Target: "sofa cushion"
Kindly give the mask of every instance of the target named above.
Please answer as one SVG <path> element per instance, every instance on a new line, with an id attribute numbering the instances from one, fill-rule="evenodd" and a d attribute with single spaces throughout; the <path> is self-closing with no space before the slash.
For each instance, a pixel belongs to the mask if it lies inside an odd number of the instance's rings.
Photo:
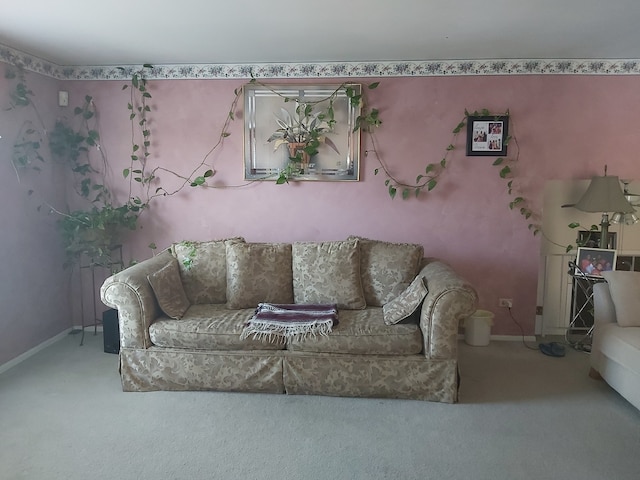
<path id="1" fill-rule="evenodd" d="M 227 307 L 232 309 L 245 308 L 255 308 L 260 302 L 287 304 L 293 303 L 292 256 L 291 244 L 247 243 L 228 243 L 226 248 L 227 266 Z"/>
<path id="2" fill-rule="evenodd" d="M 173 258 L 158 270 L 148 275 L 147 278 L 155 294 L 159 305 L 163 312 L 168 316 L 175 319 L 180 319 L 188 309 L 190 305 L 189 301 L 184 291 L 182 284 L 177 260 Z"/>
<path id="3" fill-rule="evenodd" d="M 201 242 L 182 242 L 172 245 L 172 252 L 179 262 L 180 272 L 185 293 L 191 304 L 226 303 L 226 244 L 242 242 L 245 240 L 238 237 L 230 239 Z"/>
<path id="4" fill-rule="evenodd" d="M 360 355 L 411 355 L 421 353 L 423 346 L 422 334 L 418 325 L 414 323 L 391 325 L 384 325 L 382 307 L 368 307 L 364 310 L 347 310 L 339 311 L 339 322 L 329 335 L 301 336 L 288 339 L 287 350 L 323 353 L 336 353 Z"/>
<path id="5" fill-rule="evenodd" d="M 421 262 L 424 255 L 423 245 L 403 243 L 393 243 L 351 236 L 350 238 L 360 238 L 360 253 L 362 284 L 367 305 L 374 306 L 382 306 L 392 300 L 395 296 L 393 291 L 398 283 L 411 283 L 419 272 Z"/>
<path id="6" fill-rule="evenodd" d="M 295 242 L 292 247 L 293 287 L 295 303 L 336 304 L 339 309 L 362 309 L 366 307 L 360 274 L 359 244 L 357 238 L 346 241 L 324 242 Z"/>
<path id="7" fill-rule="evenodd" d="M 384 323 L 388 325 L 393 325 L 411 316 L 421 305 L 428 292 L 424 279 L 421 275 L 418 275 L 410 285 L 398 296 L 383 306 L 383 311 Z"/>
<path id="8" fill-rule="evenodd" d="M 623 327 L 627 327 L 640 326 L 640 272 L 628 271 L 605 271 L 601 273 L 607 281 L 615 308 L 617 323 Z"/>
<path id="9" fill-rule="evenodd" d="M 251 337 L 242 340 L 240 336 L 245 324 L 253 314 L 254 309 L 227 310 L 222 304 L 201 304 L 191 306 L 181 320 L 176 320 L 165 317 L 156 320 L 149 328 L 150 338 L 153 344 L 160 347 L 185 349 L 230 351 L 231 350 L 275 350 L 284 348 L 286 343 L 255 339 Z"/>

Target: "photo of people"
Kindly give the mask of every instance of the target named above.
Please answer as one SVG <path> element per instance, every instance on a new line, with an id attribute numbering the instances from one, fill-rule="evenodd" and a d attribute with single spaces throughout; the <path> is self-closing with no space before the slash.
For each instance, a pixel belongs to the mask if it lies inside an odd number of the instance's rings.
<path id="1" fill-rule="evenodd" d="M 506 155 L 506 148 L 504 141 L 507 131 L 507 123 L 508 117 L 470 117 L 468 127 L 467 150 L 467 155 Z"/>
<path id="2" fill-rule="evenodd" d="M 616 263 L 616 250 L 589 248 L 581 248 L 578 249 L 576 265 L 577 269 L 576 273 L 581 273 L 589 276 L 598 277 L 602 276 L 602 272 L 614 270 Z"/>

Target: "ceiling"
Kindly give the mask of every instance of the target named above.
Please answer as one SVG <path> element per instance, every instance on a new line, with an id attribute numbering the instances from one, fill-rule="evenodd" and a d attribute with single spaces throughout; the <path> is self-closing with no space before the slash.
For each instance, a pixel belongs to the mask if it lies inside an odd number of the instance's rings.
<path id="1" fill-rule="evenodd" d="M 266 0 L 39 0 L 17 1 L 4 0 L 0 16 L 0 43 L 61 66 L 163 64 L 208 64 L 350 62 L 506 59 L 640 59 L 640 0 Z"/>

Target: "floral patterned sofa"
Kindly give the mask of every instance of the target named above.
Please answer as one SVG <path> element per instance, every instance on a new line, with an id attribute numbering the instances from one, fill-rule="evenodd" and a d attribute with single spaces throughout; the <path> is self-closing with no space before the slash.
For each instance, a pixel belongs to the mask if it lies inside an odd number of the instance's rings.
<path id="1" fill-rule="evenodd" d="M 448 265 L 438 260 L 424 258 L 422 245 L 397 244 L 353 237 L 340 242 L 250 243 L 240 238 L 202 242 L 181 242 L 155 256 L 109 277 L 101 287 L 101 301 L 119 311 L 121 379 L 124 391 L 179 390 L 211 390 L 415 399 L 453 403 L 457 401 L 457 337 L 459 321 L 474 313 L 477 303 L 477 292 Z M 242 335 L 247 324 L 262 301 L 283 304 L 331 303 L 337 306 L 338 322 L 328 335 L 291 336 L 284 339 Z"/>

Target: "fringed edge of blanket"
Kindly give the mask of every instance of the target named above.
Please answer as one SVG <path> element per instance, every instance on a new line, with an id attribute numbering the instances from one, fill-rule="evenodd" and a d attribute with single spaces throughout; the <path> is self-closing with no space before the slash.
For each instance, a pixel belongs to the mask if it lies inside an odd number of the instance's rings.
<path id="1" fill-rule="evenodd" d="M 314 337 L 318 335 L 322 335 L 326 336 L 332 331 L 333 323 L 333 319 L 305 323 L 287 324 L 280 324 L 268 321 L 261 321 L 252 319 L 248 325 L 243 329 L 240 338 L 245 339 L 251 337 L 256 340 L 267 340 L 271 342 L 278 341 L 282 341 L 287 338 L 297 336 L 304 338 L 310 336 Z"/>
<path id="2" fill-rule="evenodd" d="M 290 337 L 296 336 L 304 338 L 310 336 L 314 337 L 318 335 L 326 336 L 332 331 L 332 327 L 338 323 L 337 309 L 335 305 L 287 305 L 260 303 L 254 315 L 249 321 L 242 332 L 240 338 L 245 339 L 251 337 L 256 340 L 266 340 L 270 342 L 281 342 Z"/>

